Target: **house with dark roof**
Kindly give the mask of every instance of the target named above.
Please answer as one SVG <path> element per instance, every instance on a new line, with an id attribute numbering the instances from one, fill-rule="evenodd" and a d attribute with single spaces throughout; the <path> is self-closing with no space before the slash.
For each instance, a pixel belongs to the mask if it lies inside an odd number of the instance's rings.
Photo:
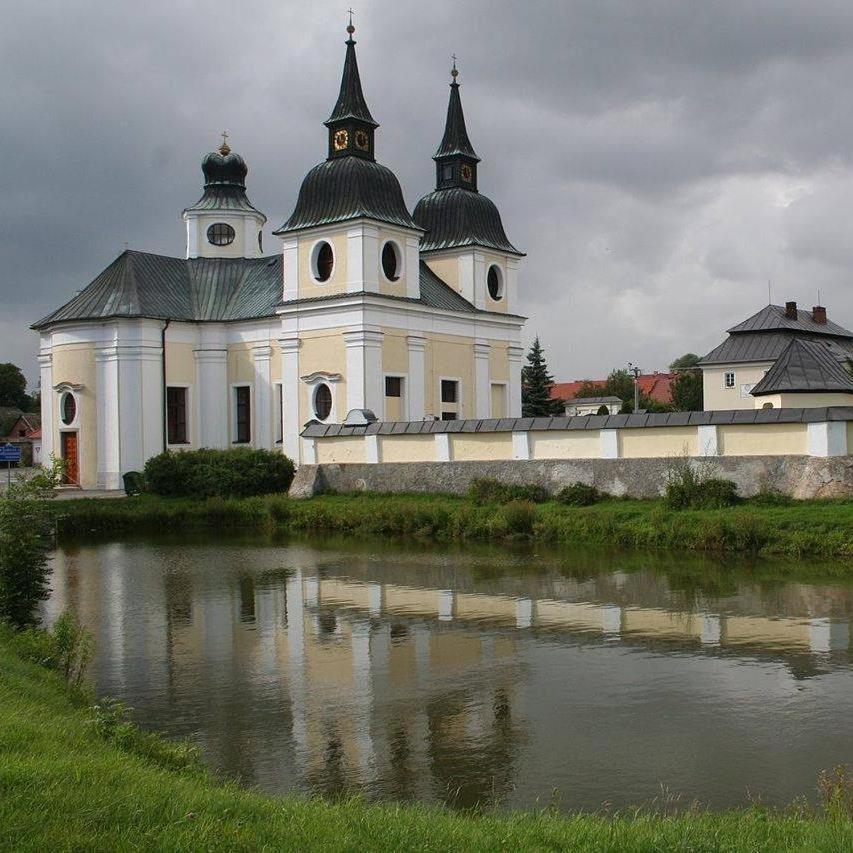
<path id="1" fill-rule="evenodd" d="M 760 408 L 768 403 L 775 405 L 773 395 L 785 391 L 785 395 L 799 394 L 797 406 L 849 405 L 851 401 L 841 402 L 824 402 L 829 399 L 839 399 L 830 395 L 846 393 L 839 384 L 840 373 L 835 370 L 831 382 L 828 367 L 830 361 L 842 373 L 846 372 L 846 365 L 853 356 L 853 332 L 828 319 L 825 306 L 816 306 L 810 311 L 799 309 L 796 302 L 789 301 L 783 306 L 767 305 L 755 314 L 728 330 L 728 338 L 706 355 L 699 364 L 703 372 L 704 407 L 706 411 Z M 769 382 L 762 382 L 784 355 L 784 360 Z M 808 378 L 808 388 L 794 389 L 795 385 L 802 384 Z M 827 387 L 822 389 L 818 387 L 825 378 Z M 765 395 L 770 388 L 777 389 Z"/>
<path id="2" fill-rule="evenodd" d="M 119 488 L 126 472 L 141 469 L 147 459 L 163 450 L 241 445 L 281 450 L 298 462 L 304 457 L 300 432 L 307 421 L 340 422 L 353 409 L 370 410 L 385 421 L 517 417 L 521 411 L 521 329 L 526 319 L 518 314 L 517 271 L 523 255 L 507 237 L 496 205 L 479 191 L 477 170 L 480 160 L 468 137 L 455 62 L 443 137 L 435 155 L 436 183 L 410 211 L 395 173 L 376 160 L 377 124 L 364 97 L 350 22 L 340 89 L 326 126 L 327 154 L 303 179 L 292 214 L 272 234 L 279 239 L 272 253 L 264 254 L 265 215 L 250 202 L 246 184 L 248 165 L 223 136 L 221 147 L 203 158 L 204 188 L 200 199 L 182 212 L 187 235 L 184 258 L 126 250 L 70 300 L 33 325 L 40 335 L 43 453 L 64 458 L 67 482 L 88 487 Z"/>

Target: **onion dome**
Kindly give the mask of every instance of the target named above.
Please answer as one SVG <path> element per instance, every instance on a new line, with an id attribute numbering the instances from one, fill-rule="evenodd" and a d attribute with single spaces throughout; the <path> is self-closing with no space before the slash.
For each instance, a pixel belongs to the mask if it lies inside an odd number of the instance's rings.
<path id="1" fill-rule="evenodd" d="M 197 203 L 184 211 L 219 210 L 241 210 L 250 211 L 262 215 L 250 202 L 246 193 L 245 180 L 249 169 L 240 155 L 233 152 L 227 143 L 227 133 L 223 133 L 223 141 L 218 150 L 207 154 L 203 159 L 201 165 L 205 180 L 203 196 Z"/>
<path id="2" fill-rule="evenodd" d="M 373 119 L 363 94 L 352 35 L 355 30 L 350 19 L 344 66 L 339 95 L 329 119 L 324 123 L 328 130 L 328 158 L 310 170 L 303 180 L 294 211 L 289 218 L 274 234 L 279 235 L 292 231 L 364 217 L 408 228 L 416 228 L 405 204 L 399 181 L 390 169 L 376 162 L 374 158 L 374 136 L 378 123 Z"/>
<path id="3" fill-rule="evenodd" d="M 433 158 L 436 164 L 436 190 L 420 199 L 413 213 L 414 222 L 426 231 L 421 241 L 421 250 L 426 251 L 476 245 L 518 255 L 523 254 L 511 244 L 505 233 L 498 209 L 492 201 L 477 191 L 477 165 L 480 161 L 468 137 L 457 79 L 458 72 L 454 58 L 450 96 L 443 138 Z"/>

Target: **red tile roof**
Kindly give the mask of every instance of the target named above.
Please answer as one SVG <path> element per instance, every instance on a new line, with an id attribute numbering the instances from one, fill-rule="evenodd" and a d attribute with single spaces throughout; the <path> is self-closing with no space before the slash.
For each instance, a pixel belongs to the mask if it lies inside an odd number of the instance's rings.
<path id="1" fill-rule="evenodd" d="M 642 394 L 659 403 L 667 404 L 672 401 L 671 392 L 671 384 L 676 374 L 664 373 L 654 373 L 652 374 L 640 374 L 639 380 L 640 389 Z M 601 379 L 596 380 L 576 380 L 568 382 L 556 383 L 552 386 L 550 394 L 552 399 L 561 399 L 565 401 L 569 401 L 575 398 L 583 385 L 592 385 L 601 389 L 607 380 Z"/>

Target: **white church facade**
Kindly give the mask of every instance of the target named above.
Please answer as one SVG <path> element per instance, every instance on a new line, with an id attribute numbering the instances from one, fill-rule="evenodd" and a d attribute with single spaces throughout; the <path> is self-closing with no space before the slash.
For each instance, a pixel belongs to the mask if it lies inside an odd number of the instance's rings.
<path id="1" fill-rule="evenodd" d="M 305 176 L 293 214 L 274 234 L 280 240 L 279 252 L 263 255 L 264 215 L 250 203 L 246 189 L 247 164 L 226 143 L 203 159 L 204 193 L 198 202 L 184 211 L 187 256 L 180 258 L 127 250 L 69 302 L 39 322 L 44 459 L 54 455 L 66 459 L 66 479 L 85 488 L 120 489 L 124 472 L 141 469 L 148 458 L 166 449 L 221 448 L 244 445 L 282 451 L 299 463 L 304 456 L 300 434 L 307 422 L 340 423 L 351 409 L 369 409 L 385 421 L 518 417 L 521 413 L 521 331 L 525 318 L 518 314 L 518 267 L 523 254 L 508 241 L 496 206 L 477 189 L 478 158 L 468 138 L 454 69 L 444 136 L 435 155 L 437 187 L 408 212 L 397 177 L 374 159 L 376 124 L 364 100 L 350 28 L 339 98 L 328 120 L 328 157 Z"/>

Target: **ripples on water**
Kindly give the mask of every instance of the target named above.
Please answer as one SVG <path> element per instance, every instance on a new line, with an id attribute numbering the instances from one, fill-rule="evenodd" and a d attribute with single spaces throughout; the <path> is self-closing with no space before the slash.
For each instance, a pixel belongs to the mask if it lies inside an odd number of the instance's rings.
<path id="1" fill-rule="evenodd" d="M 523 807 L 554 802 L 568 809 L 646 803 L 664 788 L 715 807 L 743 804 L 749 794 L 779 804 L 812 792 L 820 769 L 853 759 L 853 671 L 850 640 L 853 585 L 759 581 L 740 565 L 620 555 L 562 555 L 482 549 L 464 551 L 418 550 L 390 546 L 299 543 L 275 545 L 227 540 L 186 544 L 152 540 L 66 546 L 56 553 L 49 618 L 69 607 L 95 634 L 98 654 L 91 668 L 97 690 L 131 704 L 141 725 L 198 742 L 210 763 L 268 791 L 312 790 L 334 795 L 351 791 L 387 799 Z"/>

